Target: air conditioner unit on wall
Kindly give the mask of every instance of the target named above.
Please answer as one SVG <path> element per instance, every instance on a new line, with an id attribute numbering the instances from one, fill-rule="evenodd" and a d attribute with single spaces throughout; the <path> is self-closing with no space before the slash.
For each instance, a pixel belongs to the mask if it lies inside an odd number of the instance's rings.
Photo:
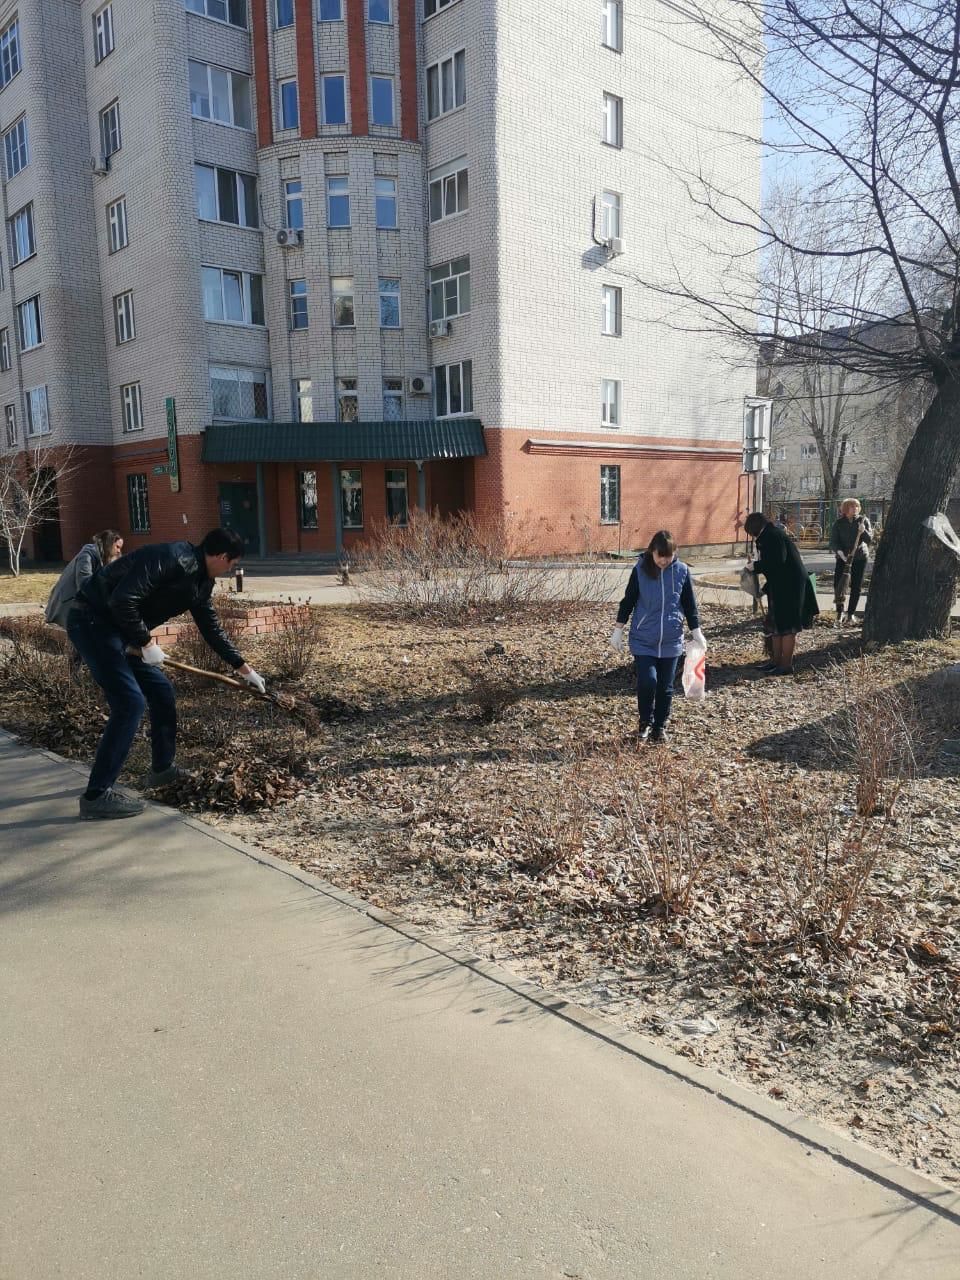
<path id="1" fill-rule="evenodd" d="M 303 231 L 298 229 L 281 229 L 276 232 L 276 243 L 281 247 L 294 247 L 303 244 Z"/>
<path id="2" fill-rule="evenodd" d="M 431 375 L 427 374 L 416 374 L 408 376 L 406 383 L 408 393 L 415 396 L 425 396 L 431 394 L 433 389 L 433 380 Z"/>
<path id="3" fill-rule="evenodd" d="M 606 246 L 609 256 L 618 256 L 623 254 L 625 250 L 625 243 L 623 239 L 619 237 L 609 237 L 606 242 Z"/>
<path id="4" fill-rule="evenodd" d="M 109 169 L 109 158 L 102 154 L 92 156 L 90 161 L 92 172 L 97 175 L 102 176 L 108 173 Z"/>
<path id="5" fill-rule="evenodd" d="M 446 319 L 437 320 L 431 321 L 429 325 L 429 335 L 430 339 L 439 339 L 448 336 L 451 330 L 451 322 Z"/>

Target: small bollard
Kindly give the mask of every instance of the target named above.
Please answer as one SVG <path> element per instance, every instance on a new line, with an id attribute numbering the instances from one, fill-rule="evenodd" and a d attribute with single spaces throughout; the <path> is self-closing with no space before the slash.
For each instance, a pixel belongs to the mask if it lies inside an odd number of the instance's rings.
<path id="1" fill-rule="evenodd" d="M 244 585 L 244 571 L 242 566 L 238 566 L 235 572 L 235 580 L 236 590 L 239 594 L 243 591 Z"/>

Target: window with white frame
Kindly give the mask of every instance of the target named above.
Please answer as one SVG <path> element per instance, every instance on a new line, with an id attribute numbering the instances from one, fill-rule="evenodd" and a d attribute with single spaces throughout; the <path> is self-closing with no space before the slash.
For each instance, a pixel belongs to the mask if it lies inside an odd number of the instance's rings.
<path id="1" fill-rule="evenodd" d="M 438 320 L 469 313 L 471 304 L 470 257 L 469 255 L 430 268 L 430 320 Z"/>
<path id="2" fill-rule="evenodd" d="M 622 0 L 601 0 L 601 42 L 603 46 L 617 52 L 621 52 L 623 47 L 623 11 Z"/>
<path id="3" fill-rule="evenodd" d="M 18 20 L 15 18 L 0 34 L 0 89 L 5 88 L 21 68 L 21 61 Z"/>
<path id="4" fill-rule="evenodd" d="M 326 179 L 327 203 L 327 219 L 328 227 L 333 228 L 349 227 L 351 224 L 350 211 L 349 181 L 347 176 L 331 176 Z"/>
<path id="5" fill-rule="evenodd" d="M 362 476 L 361 468 L 352 469 L 342 468 L 340 472 L 341 511 L 342 525 L 344 529 L 358 529 L 363 527 Z"/>
<path id="6" fill-rule="evenodd" d="M 252 129 L 252 118 L 250 77 L 238 72 L 194 60 L 189 60 L 189 83 L 191 114 L 196 118 L 248 130 Z"/>
<path id="7" fill-rule="evenodd" d="M 295 5 L 294 0 L 275 0 L 275 28 L 279 29 L 294 25 L 295 16 L 294 11 Z"/>
<path id="8" fill-rule="evenodd" d="M 437 222 L 466 211 L 469 206 L 468 166 L 462 157 L 444 166 L 440 166 L 431 170 L 428 176 L 430 221 Z"/>
<path id="9" fill-rule="evenodd" d="M 622 287 L 603 285 L 601 310 L 602 322 L 602 335 L 607 336 L 622 337 Z"/>
<path id="10" fill-rule="evenodd" d="M 3 134 L 4 145 L 6 176 L 8 180 L 12 178 L 29 164 L 28 131 L 26 117 L 23 116 Z"/>
<path id="11" fill-rule="evenodd" d="M 358 382 L 356 378 L 338 378 L 336 386 L 337 390 L 337 416 L 339 421 L 344 423 L 355 422 L 359 420 L 358 401 Z"/>
<path id="12" fill-rule="evenodd" d="M 11 368 L 11 353 L 9 331 L 9 327 L 5 327 L 0 330 L 0 372 L 8 372 Z"/>
<path id="13" fill-rule="evenodd" d="M 785 446 L 779 446 L 771 449 L 771 457 L 773 461 L 786 461 L 787 454 L 787 450 Z"/>
<path id="14" fill-rule="evenodd" d="M 296 421 L 309 423 L 314 421 L 314 399 L 312 389 L 312 379 L 308 378 L 295 379 L 294 386 L 294 397 L 296 417 Z"/>
<path id="15" fill-rule="evenodd" d="M 434 372 L 435 388 L 435 410 L 437 418 L 473 413 L 472 372 L 472 360 L 466 360 L 455 364 L 435 366 Z"/>
<path id="16" fill-rule="evenodd" d="M 124 433 L 138 432 L 143 430 L 143 419 L 141 386 L 139 382 L 121 385 L 120 391 L 121 395 L 122 427 Z"/>
<path id="17" fill-rule="evenodd" d="M 601 224 L 600 231 L 602 239 L 620 238 L 622 234 L 622 199 L 620 193 L 608 190 L 604 190 L 601 195 Z"/>
<path id="18" fill-rule="evenodd" d="M 369 22 L 380 24 L 390 24 L 392 21 L 391 0 L 368 0 L 367 15 Z"/>
<path id="19" fill-rule="evenodd" d="M 115 253 L 129 244 L 127 215 L 125 198 L 122 197 L 106 205 L 109 253 Z"/>
<path id="20" fill-rule="evenodd" d="M 308 328 L 308 309 L 307 284 L 305 279 L 294 279 L 289 281 L 290 315 L 290 329 L 295 330 L 304 330 Z"/>
<path id="21" fill-rule="evenodd" d="M 601 424 L 606 427 L 615 428 L 621 426 L 621 380 L 604 378 L 601 382 Z"/>
<path id="22" fill-rule="evenodd" d="M 378 281 L 380 320 L 380 328 L 401 328 L 401 310 L 400 279 L 394 278 L 380 277 Z"/>
<path id="23" fill-rule="evenodd" d="M 849 473 L 845 478 L 845 487 L 854 492 L 858 487 L 858 473 Z"/>
<path id="24" fill-rule="evenodd" d="M 318 21 L 323 22 L 330 22 L 343 20 L 343 0 L 319 0 L 318 7 Z"/>
<path id="25" fill-rule="evenodd" d="M 134 301 L 133 291 L 127 291 L 113 297 L 114 308 L 115 338 L 117 345 L 132 341 L 136 336 Z"/>
<path id="26" fill-rule="evenodd" d="M 600 469 L 600 521 L 604 524 L 619 524 L 621 519 L 621 469 L 619 465 L 602 465 Z"/>
<path id="27" fill-rule="evenodd" d="M 195 180 L 197 215 L 201 220 L 222 222 L 255 229 L 259 226 L 259 214 L 256 176 L 224 168 L 195 163 Z"/>
<path id="28" fill-rule="evenodd" d="M 426 72 L 427 120 L 433 120 L 464 105 L 466 101 L 466 85 L 465 50 L 460 50 L 428 66 Z"/>
<path id="29" fill-rule="evenodd" d="M 36 254 L 36 245 L 32 202 L 15 213 L 9 220 L 10 261 L 13 268 Z"/>
<path id="30" fill-rule="evenodd" d="M 619 96 L 604 92 L 603 97 L 602 120 L 602 140 L 604 144 L 617 148 L 623 148 L 623 100 Z"/>
<path id="31" fill-rule="evenodd" d="M 336 328 L 351 328 L 355 326 L 354 296 L 354 284 L 353 277 L 331 277 L 333 325 Z"/>
<path id="32" fill-rule="evenodd" d="M 390 177 L 376 177 L 375 182 L 375 201 L 376 223 L 378 229 L 397 229 L 398 224 L 397 211 L 397 179 Z"/>
<path id="33" fill-rule="evenodd" d="M 186 0 L 186 8 L 191 12 L 244 29 L 247 29 L 247 7 L 246 0 Z"/>
<path id="34" fill-rule="evenodd" d="M 202 286 L 205 320 L 251 326 L 264 326 L 263 284 L 262 275 L 210 266 L 202 266 Z"/>
<path id="35" fill-rule="evenodd" d="M 341 73 L 325 74 L 321 76 L 321 89 L 322 123 L 329 126 L 347 124 L 347 114 L 345 76 Z"/>
<path id="36" fill-rule="evenodd" d="M 298 85 L 296 78 L 289 78 L 278 81 L 279 121 L 279 129 L 299 129 L 299 108 Z"/>
<path id="37" fill-rule="evenodd" d="M 285 227 L 292 230 L 303 230 L 304 224 L 303 193 L 302 182 L 300 178 L 284 180 Z"/>
<path id="38" fill-rule="evenodd" d="M 4 406 L 4 411 L 6 430 L 6 438 L 7 446 L 11 448 L 17 447 L 18 439 L 16 416 L 16 408 L 14 404 L 8 404 Z"/>
<path id="39" fill-rule="evenodd" d="M 884 486 L 884 477 L 882 473 L 874 470 L 873 475 L 873 492 L 874 496 L 879 496 L 881 493 Z"/>
<path id="40" fill-rule="evenodd" d="M 859 446 L 858 442 L 845 436 L 846 444 L 845 456 L 854 456 L 858 454 L 859 450 Z"/>
<path id="41" fill-rule="evenodd" d="M 800 477 L 799 487 L 801 492 L 812 492 L 816 490 L 818 482 L 816 478 L 806 474 Z"/>
<path id="42" fill-rule="evenodd" d="M 263 421 L 269 419 L 269 376 L 267 371 L 240 366 L 211 366 L 209 370 L 213 418 L 218 419 Z"/>
<path id="43" fill-rule="evenodd" d="M 108 3 L 96 12 L 93 16 L 94 58 L 96 65 L 101 62 L 114 50 L 114 39 L 112 5 Z"/>
<path id="44" fill-rule="evenodd" d="M 457 2 L 457 0 L 424 0 L 424 18 L 430 17 Z"/>
<path id="45" fill-rule="evenodd" d="M 128 512 L 131 532 L 136 533 L 150 533 L 150 521 L 148 491 L 148 479 L 146 473 L 128 474 L 127 480 Z"/>
<path id="46" fill-rule="evenodd" d="M 99 128 L 101 152 L 105 157 L 109 157 L 119 151 L 122 145 L 120 119 L 119 101 L 115 100 L 99 112 Z"/>
<path id="47" fill-rule="evenodd" d="M 386 487 L 386 518 L 391 525 L 406 526 L 408 518 L 408 481 L 406 468 L 387 468 L 385 473 Z"/>
<path id="48" fill-rule="evenodd" d="M 50 430 L 47 387 L 45 385 L 26 389 L 24 393 L 26 408 L 26 436 L 33 437 L 49 434 Z"/>
<path id="49" fill-rule="evenodd" d="M 42 314 L 39 295 L 36 295 L 17 305 L 17 319 L 19 344 L 21 352 L 40 346 L 43 342 Z"/>
<path id="50" fill-rule="evenodd" d="M 371 122 L 374 126 L 393 127 L 395 123 L 394 82 L 392 77 L 380 75 L 371 75 L 370 82 Z"/>
<path id="51" fill-rule="evenodd" d="M 385 377 L 383 381 L 383 416 L 385 421 L 401 421 L 403 417 L 403 386 L 402 379 L 394 377 Z"/>
<path id="52" fill-rule="evenodd" d="M 305 529 L 318 529 L 318 501 L 317 474 L 315 470 L 299 472 L 300 520 L 300 528 Z"/>

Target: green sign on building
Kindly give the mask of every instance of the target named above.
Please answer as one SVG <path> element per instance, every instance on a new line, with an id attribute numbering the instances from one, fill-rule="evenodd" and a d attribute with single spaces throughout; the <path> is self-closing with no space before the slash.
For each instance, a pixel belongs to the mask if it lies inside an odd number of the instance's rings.
<path id="1" fill-rule="evenodd" d="M 175 399 L 171 397 L 166 399 L 168 463 L 165 469 L 170 478 L 171 491 L 180 492 L 180 483 L 178 463 L 177 436 L 177 425 Z"/>

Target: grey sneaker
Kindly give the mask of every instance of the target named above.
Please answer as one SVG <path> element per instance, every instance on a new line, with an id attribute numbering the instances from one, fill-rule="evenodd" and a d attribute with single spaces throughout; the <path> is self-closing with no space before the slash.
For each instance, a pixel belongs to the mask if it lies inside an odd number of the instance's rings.
<path id="1" fill-rule="evenodd" d="M 143 786 L 145 790 L 174 785 L 190 779 L 193 775 L 187 770 L 182 769 L 173 763 L 165 769 L 160 771 L 155 771 L 151 768 L 144 777 Z"/>
<path id="2" fill-rule="evenodd" d="M 81 796 L 79 802 L 79 811 L 81 820 L 104 819 L 120 819 L 136 816 L 144 812 L 145 806 L 143 801 L 125 795 L 111 788 L 95 799 L 91 799 Z"/>

